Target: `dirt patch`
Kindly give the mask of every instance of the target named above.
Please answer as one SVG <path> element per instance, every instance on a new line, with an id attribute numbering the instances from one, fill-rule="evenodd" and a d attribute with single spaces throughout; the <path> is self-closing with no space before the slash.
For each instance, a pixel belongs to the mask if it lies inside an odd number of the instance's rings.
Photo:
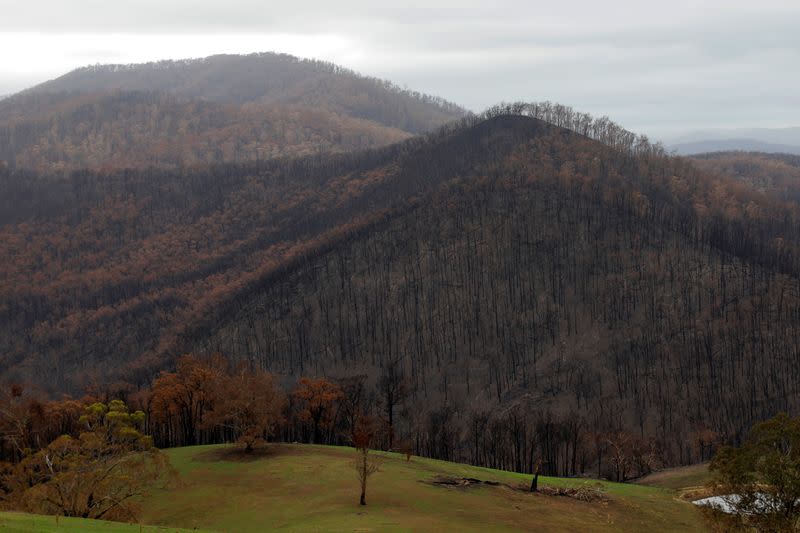
<path id="1" fill-rule="evenodd" d="M 215 448 L 210 450 L 199 453 L 195 456 L 195 461 L 208 462 L 228 461 L 235 462 L 252 462 L 271 457 L 282 455 L 302 455 L 301 451 L 295 447 L 278 444 L 268 444 L 259 446 L 248 452 L 244 450 L 244 446 L 232 444 L 228 446 Z"/>
<path id="2" fill-rule="evenodd" d="M 538 488 L 538 492 L 550 496 L 562 496 L 585 502 L 608 502 L 609 498 L 598 488 L 589 486 L 573 488 L 557 487 L 553 487 L 544 485 Z M 520 490 L 529 491 L 528 487 Z"/>
<path id="3" fill-rule="evenodd" d="M 687 487 L 679 491 L 678 492 L 678 498 L 682 500 L 691 502 L 697 500 L 714 496 L 724 493 L 723 489 L 719 487 L 705 486 L 698 486 L 696 487 Z"/>
<path id="4" fill-rule="evenodd" d="M 481 480 L 474 478 L 459 478 L 440 475 L 433 479 L 428 481 L 429 484 L 450 488 L 467 488 L 471 486 L 480 485 L 497 486 L 502 485 L 498 482 Z"/>
<path id="5" fill-rule="evenodd" d="M 592 486 L 588 485 L 574 488 L 558 487 L 543 485 L 538 488 L 538 494 L 549 496 L 558 496 L 565 497 L 585 502 L 608 502 L 609 498 L 604 494 L 600 487 Z M 441 475 L 424 482 L 433 485 L 453 489 L 466 489 L 477 486 L 502 486 L 518 492 L 530 493 L 529 487 L 521 485 L 513 486 L 494 481 L 482 480 L 474 478 L 442 476 Z"/>

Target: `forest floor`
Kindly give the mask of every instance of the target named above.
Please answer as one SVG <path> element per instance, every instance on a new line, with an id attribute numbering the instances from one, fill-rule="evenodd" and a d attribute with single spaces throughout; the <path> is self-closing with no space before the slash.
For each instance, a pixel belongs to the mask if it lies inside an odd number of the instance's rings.
<path id="1" fill-rule="evenodd" d="M 141 523 L 164 527 L 201 528 L 218 532 L 307 531 L 537 531 L 703 531 L 702 514 L 691 504 L 677 497 L 674 487 L 667 488 L 591 480 L 539 477 L 540 493 L 528 493 L 531 476 L 414 457 L 408 461 L 400 454 L 378 453 L 381 469 L 369 478 L 366 507 L 358 505 L 359 487 L 352 464 L 356 451 L 345 447 L 275 444 L 247 456 L 234 446 L 203 446 L 165 450 L 180 477 L 173 487 L 157 491 L 141 502 Z M 54 517 L 36 517 L 14 513 L 0 513 L 0 532 L 138 532 L 138 527 L 87 521 L 79 529 L 67 529 L 64 518 L 57 529 Z M 165 529 L 144 527 L 146 533 Z"/>

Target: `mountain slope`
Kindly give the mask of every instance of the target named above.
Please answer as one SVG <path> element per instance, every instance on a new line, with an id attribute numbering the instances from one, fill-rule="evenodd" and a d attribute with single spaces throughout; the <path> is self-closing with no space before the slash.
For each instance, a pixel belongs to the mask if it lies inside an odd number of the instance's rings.
<path id="1" fill-rule="evenodd" d="M 28 91 L 35 93 L 81 92 L 99 92 L 120 89 L 132 91 L 163 92 L 198 99 L 239 104 L 254 102 L 265 104 L 293 104 L 327 109 L 334 112 L 368 120 L 413 133 L 426 131 L 464 114 L 463 109 L 442 99 L 399 88 L 389 82 L 359 75 L 354 72 L 329 63 L 301 59 L 284 54 L 261 53 L 248 55 L 218 55 L 196 60 L 170 61 L 132 65 L 99 65 L 75 70 L 61 77 L 39 85 Z"/>
<path id="2" fill-rule="evenodd" d="M 753 420 L 798 407 L 800 371 L 797 365 L 800 319 L 800 209 L 722 175 L 707 174 L 607 122 L 548 105 L 502 107 L 420 138 L 368 152 L 179 171 L 76 173 L 67 178 L 50 179 L 6 171 L 0 182 L 0 258 L 0 351 L 6 379 L 31 380 L 58 392 L 117 379 L 145 385 L 179 353 L 217 351 L 278 373 L 289 383 L 302 374 L 367 375 L 372 383 L 390 368 L 400 375 L 409 393 L 396 427 L 425 455 L 521 470 L 530 462 L 533 441 L 541 444 L 546 473 L 571 474 L 584 471 L 594 439 L 611 439 L 622 433 L 658 450 L 666 463 L 707 459 L 709 438 L 735 441 Z M 599 456 L 597 470 L 610 468 Z"/>
<path id="3" fill-rule="evenodd" d="M 464 109 L 443 100 L 403 89 L 381 80 L 365 77 L 335 65 L 275 54 L 255 54 L 248 56 L 213 56 L 205 59 L 129 65 L 109 65 L 83 68 L 0 101 L 0 158 L 12 166 L 47 172 L 85 168 L 109 168 L 162 166 L 173 167 L 212 162 L 248 161 L 280 156 L 294 156 L 325 151 L 345 151 L 385 145 L 437 127 L 466 114 Z"/>
<path id="4" fill-rule="evenodd" d="M 301 59 L 284 54 L 261 53 L 243 56 L 233 55 L 218 55 L 196 60 L 164 61 L 134 65 L 104 65 L 81 68 L 30 89 L 34 93 L 107 91 L 118 89 L 163 92 L 211 101 L 241 104 L 252 102 L 267 104 L 296 104 L 322 108 L 414 133 L 425 131 L 464 114 L 464 109 L 438 98 L 403 89 L 385 81 L 358 75 L 354 72 L 329 63 Z"/>
<path id="5" fill-rule="evenodd" d="M 230 161 L 258 160 L 284 156 L 357 150 L 386 145 L 410 137 L 409 133 L 369 121 L 314 108 L 294 105 L 267 105 L 251 103 L 241 106 L 180 98 L 161 93 L 116 92 L 96 94 L 61 96 L 51 100 L 40 95 L 26 95 L 7 109 L 19 114 L 26 106 L 37 107 L 33 120 L 15 120 L 0 128 L 0 158 L 14 166 L 48 172 L 81 168 L 132 168 L 146 166 L 172 167 Z M 33 105 L 44 100 L 51 105 Z"/>
<path id="6" fill-rule="evenodd" d="M 800 156 L 788 154 L 770 154 L 758 152 L 716 152 L 705 154 L 699 154 L 693 157 L 694 163 L 705 171 L 732 177 L 746 184 L 755 190 L 769 194 L 788 201 L 800 202 Z"/>
<path id="7" fill-rule="evenodd" d="M 2 266 L 4 324 L 4 368 L 11 369 L 17 362 L 34 363 L 36 379 L 62 389 L 65 378 L 85 380 L 74 365 L 91 362 L 92 369 L 106 375 L 117 364 L 135 359 L 138 354 L 174 348 L 175 332 L 207 315 L 225 299 L 286 264 L 415 202 L 416 197 L 469 169 L 480 153 L 483 138 L 504 150 L 514 141 L 493 134 L 492 124 L 484 124 L 484 134 L 444 133 L 429 143 L 421 138 L 365 155 L 266 162 L 259 166 L 225 166 L 199 171 L 100 174 L 84 173 L 57 180 L 9 173 L 2 181 L 2 257 L 15 257 Z M 60 359 L 55 367 L 29 352 L 34 345 Z M 462 156 L 462 138 L 467 138 L 473 155 Z M 532 132 L 545 125 L 525 122 L 523 127 Z M 10 333 L 15 329 L 33 334 L 24 338 Z M 427 168 L 435 169 L 436 174 L 421 174 Z M 120 320 L 128 324 L 119 335 Z"/>
<path id="8" fill-rule="evenodd" d="M 621 427 L 655 441 L 668 464 L 708 458 L 708 449 L 694 447 L 708 437 L 735 440 L 748 425 L 777 411 L 799 409 L 800 373 L 795 367 L 800 306 L 797 266 L 778 265 L 778 254 L 796 255 L 796 246 L 783 246 L 798 230 L 798 213 L 744 192 L 740 199 L 718 197 L 723 182 L 695 182 L 690 174 L 672 178 L 675 167 L 658 170 L 614 165 L 597 147 L 573 137 L 565 147 L 546 135 L 518 149 L 384 226 L 297 266 L 284 276 L 238 298 L 232 316 L 207 322 L 212 334 L 194 335 L 193 352 L 221 352 L 285 374 L 379 375 L 380 369 L 395 366 L 415 392 L 404 429 L 426 454 L 486 464 L 494 446 L 474 424 L 514 442 L 509 426 L 530 432 L 536 417 L 575 422 L 590 434 L 601 435 Z M 576 473 L 576 461 L 554 453 L 547 466 L 560 474 Z M 527 465 L 524 444 L 503 466 L 519 470 Z M 781 238 L 770 228 L 772 216 L 786 221 Z M 572 448 L 566 435 L 551 445 L 566 453 Z M 441 435 L 441 425 L 458 428 L 448 437 Z M 681 207 L 695 203 L 694 213 Z"/>

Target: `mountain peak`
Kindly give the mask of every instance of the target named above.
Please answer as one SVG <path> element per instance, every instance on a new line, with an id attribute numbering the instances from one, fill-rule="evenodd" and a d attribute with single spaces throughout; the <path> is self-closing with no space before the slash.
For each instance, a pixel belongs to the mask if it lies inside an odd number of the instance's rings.
<path id="1" fill-rule="evenodd" d="M 138 91 L 165 92 L 186 97 L 240 105 L 246 103 L 299 104 L 323 107 L 415 133 L 425 131 L 465 114 L 465 109 L 441 98 L 402 88 L 390 82 L 361 75 L 349 69 L 327 62 L 271 52 L 243 55 L 216 55 L 203 58 L 161 61 L 137 64 L 124 64 L 91 65 L 74 70 L 56 79 L 43 83 L 25 91 L 31 93 L 98 92 L 120 89 Z"/>

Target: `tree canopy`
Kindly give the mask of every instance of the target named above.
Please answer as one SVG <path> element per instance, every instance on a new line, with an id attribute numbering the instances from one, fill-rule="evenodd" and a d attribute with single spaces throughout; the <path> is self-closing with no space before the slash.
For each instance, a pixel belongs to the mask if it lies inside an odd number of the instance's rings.
<path id="1" fill-rule="evenodd" d="M 14 507 L 30 512 L 87 518 L 110 518 L 127 519 L 134 518 L 136 513 L 134 498 L 169 480 L 171 469 L 167 457 L 154 447 L 152 438 L 141 433 L 146 416 L 142 411 L 130 412 L 125 404 L 117 399 L 107 403 L 96 402 L 86 407 L 78 422 L 82 429 L 78 436 L 62 435 L 42 449 L 31 454 L 5 472 L 2 481 L 4 496 Z"/>
<path id="2" fill-rule="evenodd" d="M 800 418 L 793 418 L 782 412 L 769 420 L 756 424 L 740 447 L 725 447 L 719 450 L 709 467 L 715 476 L 717 488 L 730 495 L 725 499 L 734 510 L 741 523 L 755 526 L 764 531 L 797 531 L 800 527 Z"/>

